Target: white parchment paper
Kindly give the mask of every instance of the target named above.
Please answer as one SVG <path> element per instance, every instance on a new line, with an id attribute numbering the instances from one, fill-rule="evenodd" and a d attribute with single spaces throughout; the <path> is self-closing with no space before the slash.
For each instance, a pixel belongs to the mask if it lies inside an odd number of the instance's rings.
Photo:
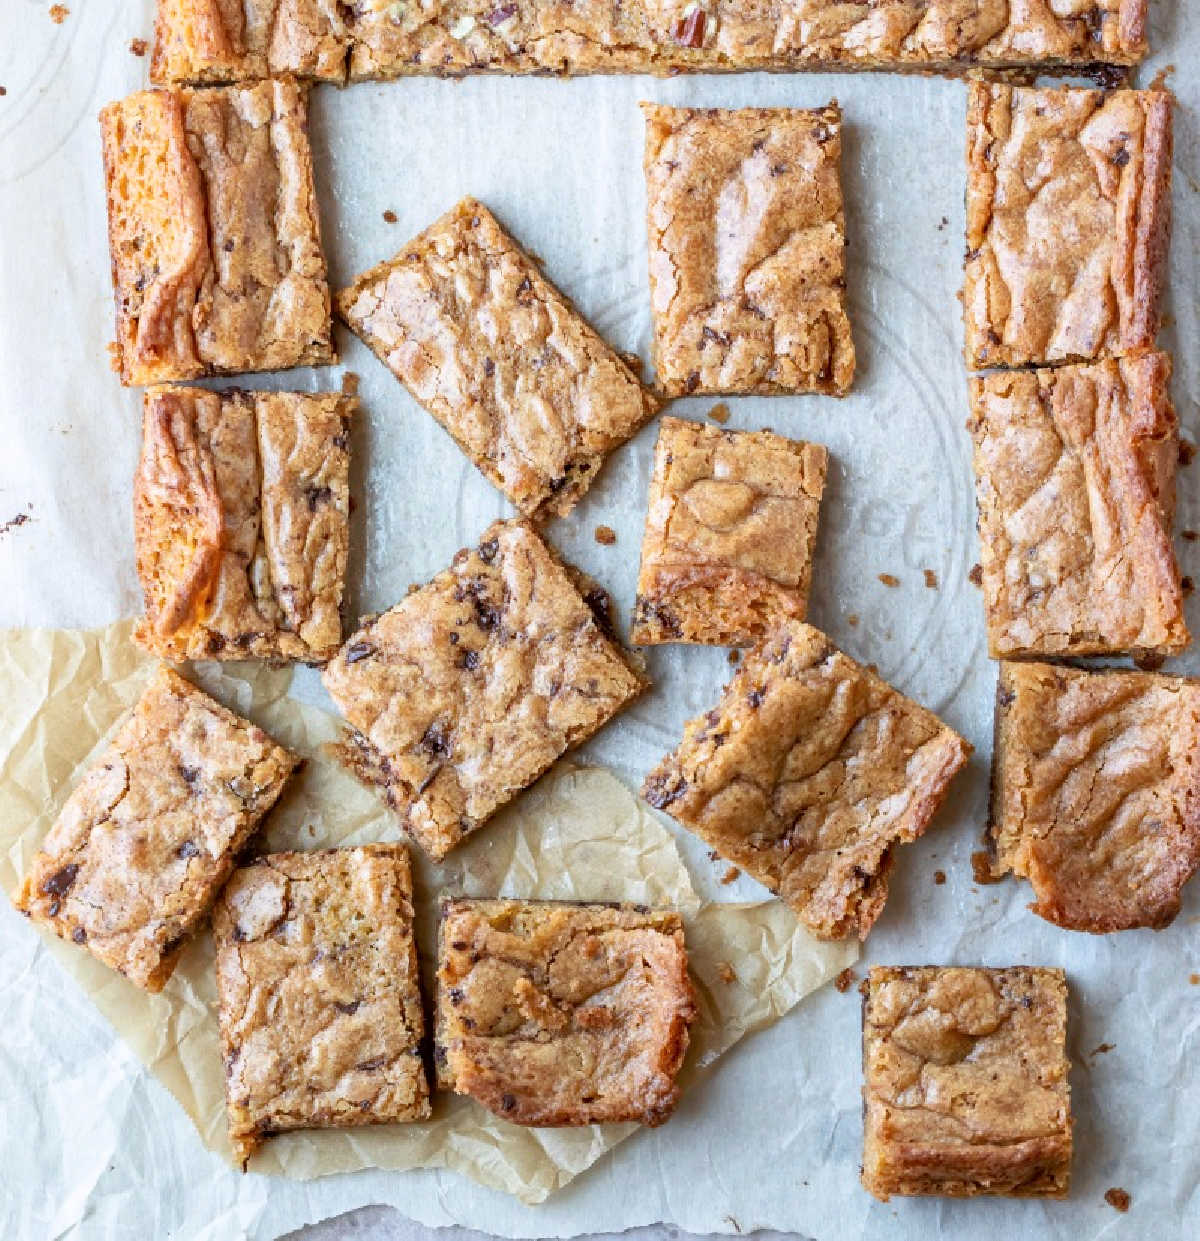
<path id="1" fill-rule="evenodd" d="M 900 855 L 889 903 L 864 952 L 868 963 L 1062 964 L 1069 972 L 1077 1161 L 1067 1203 L 915 1200 L 876 1204 L 857 1185 L 861 1141 L 857 997 L 828 987 L 724 1057 L 664 1129 L 637 1134 L 535 1208 L 443 1170 L 350 1173 L 307 1182 L 232 1174 L 20 918 L 0 907 L 0 1231 L 6 1237 L 262 1238 L 367 1202 L 391 1203 L 426 1224 L 460 1223 L 504 1236 L 563 1236 L 664 1221 L 698 1232 L 773 1227 L 819 1238 L 1184 1237 L 1200 1235 L 1200 985 L 1200 884 L 1193 884 L 1171 929 L 1093 937 L 1061 932 L 1029 914 L 1023 885 L 975 886 L 969 862 L 984 821 L 994 672 L 985 656 L 979 597 L 966 575 L 977 558 L 960 323 L 965 87 L 957 81 L 876 75 L 747 76 L 730 78 L 414 81 L 313 92 L 311 121 L 326 246 L 335 285 L 387 256 L 465 192 L 485 200 L 610 340 L 649 358 L 639 99 L 697 105 L 843 105 L 850 303 L 860 367 L 850 398 L 731 399 L 732 428 L 770 428 L 827 444 L 833 459 L 819 530 L 811 619 L 965 734 L 978 752 L 929 836 Z M 0 626 L 104 624 L 138 609 L 131 545 L 130 480 L 138 450 L 139 400 L 107 371 L 111 305 L 96 111 L 144 82 L 147 63 L 127 49 L 151 31 L 150 0 L 67 0 L 68 17 L 55 25 L 43 0 L 3 0 L 0 79 Z M 354 607 L 382 609 L 436 570 L 508 506 L 362 345 L 341 331 L 344 367 L 251 380 L 260 387 L 335 388 L 344 368 L 360 374 L 365 415 L 355 441 Z M 1196 439 L 1200 393 L 1200 161 L 1197 156 L 1199 21 L 1181 0 L 1151 0 L 1153 56 L 1138 81 L 1171 64 L 1177 98 L 1172 272 L 1163 342 L 1175 355 L 1174 395 L 1186 436 Z M 634 783 L 676 739 L 684 719 L 711 704 L 729 671 L 724 651 L 662 647 L 648 653 L 655 689 L 582 753 Z M 578 510 L 548 530 L 557 547 L 632 604 L 654 426 L 617 454 Z M 725 889 L 698 841 L 675 832 L 701 899 L 758 900 L 764 893 L 745 878 Z M 1181 471 L 1179 528 L 1200 529 L 1200 464 Z M 1200 544 L 1179 541 L 1183 571 L 1200 580 Z M 1110 1185 L 1130 1191 L 1133 1208 L 1120 1216 L 1102 1201 Z M 671 412 L 700 419 L 712 402 L 690 398 Z M 304 673 L 293 691 L 320 705 L 320 685 Z M 594 543 L 599 522 L 618 532 L 614 547 Z M 1168 668 L 1200 673 L 1194 654 Z"/>

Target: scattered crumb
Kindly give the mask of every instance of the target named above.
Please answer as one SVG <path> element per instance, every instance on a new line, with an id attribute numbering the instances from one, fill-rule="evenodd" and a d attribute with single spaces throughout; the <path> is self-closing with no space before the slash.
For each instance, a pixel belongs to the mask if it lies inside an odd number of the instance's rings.
<path id="1" fill-rule="evenodd" d="M 736 649 L 730 649 L 727 656 L 729 664 L 733 665 L 737 665 L 741 659 L 740 651 Z"/>
<path id="2" fill-rule="evenodd" d="M 1151 672 L 1158 671 L 1165 664 L 1165 656 L 1154 652 L 1142 652 L 1133 657 L 1134 664 L 1140 671 Z M 1191 593 L 1185 588 L 1184 595 Z"/>
<path id="3" fill-rule="evenodd" d="M 740 872 L 737 867 L 731 866 L 720 879 L 720 884 L 727 885 L 733 883 L 740 877 Z"/>
<path id="4" fill-rule="evenodd" d="M 727 423 L 730 417 L 730 411 L 728 406 L 724 403 L 718 403 L 709 412 L 709 417 L 713 420 L 721 424 Z"/>
<path id="5" fill-rule="evenodd" d="M 1194 591 L 1194 582 L 1191 577 L 1184 575 L 1181 580 L 1181 587 L 1184 595 L 1188 596 Z"/>
<path id="6" fill-rule="evenodd" d="M 723 961 L 718 964 L 717 971 L 718 978 L 724 983 L 729 984 L 735 982 L 737 977 L 733 968 L 728 961 Z"/>
<path id="7" fill-rule="evenodd" d="M 351 371 L 347 371 L 342 375 L 341 388 L 343 395 L 352 397 L 358 395 L 360 378 L 357 373 Z"/>
<path id="8" fill-rule="evenodd" d="M 982 565 L 976 562 L 972 567 L 968 574 L 968 578 L 971 583 L 978 587 L 982 584 Z"/>
<path id="9" fill-rule="evenodd" d="M 946 881 L 946 875 L 944 871 L 940 869 L 934 871 L 933 877 L 934 883 L 939 886 L 944 885 Z"/>
<path id="10" fill-rule="evenodd" d="M 13 530 L 25 525 L 31 520 L 29 513 L 27 512 L 20 512 L 8 520 L 0 524 L 0 535 L 6 534 Z"/>
<path id="11" fill-rule="evenodd" d="M 742 1228 L 736 1219 L 731 1214 L 724 1217 L 726 1222 L 730 1224 L 734 1231 L 739 1234 L 742 1232 Z"/>
<path id="12" fill-rule="evenodd" d="M 860 617 L 855 613 L 851 613 L 846 616 L 847 624 L 851 627 L 858 627 Z"/>
<path id="13" fill-rule="evenodd" d="M 1196 454 L 1196 445 L 1189 441 L 1181 438 L 1179 445 L 1179 451 L 1178 458 L 1179 464 L 1185 468 L 1191 464 Z"/>
<path id="14" fill-rule="evenodd" d="M 1200 536 L 1195 530 L 1190 529 L 1186 529 L 1181 532 L 1181 537 L 1186 541 L 1192 542 L 1197 540 Z"/>
<path id="15" fill-rule="evenodd" d="M 1196 973 L 1189 974 L 1189 982 L 1193 985 L 1200 985 L 1200 974 Z"/>
<path id="16" fill-rule="evenodd" d="M 1167 80 L 1171 74 L 1175 73 L 1175 66 L 1173 63 L 1165 66 L 1158 70 L 1147 89 L 1154 90 L 1161 90 L 1168 89 Z"/>
<path id="17" fill-rule="evenodd" d="M 144 57 L 148 49 L 148 44 L 146 40 L 141 38 L 133 38 L 129 45 L 129 50 L 135 57 Z"/>
<path id="18" fill-rule="evenodd" d="M 644 368 L 644 364 L 641 358 L 638 354 L 631 352 L 623 352 L 619 355 L 629 368 L 639 379 L 643 376 Z"/>
<path id="19" fill-rule="evenodd" d="M 720 860 L 720 855 L 714 850 L 710 850 L 706 853 L 710 862 L 716 862 Z"/>
<path id="20" fill-rule="evenodd" d="M 938 580 L 936 572 L 926 567 L 923 571 L 925 587 L 932 589 L 938 589 Z"/>
<path id="21" fill-rule="evenodd" d="M 975 882 L 981 884 L 990 884 L 1000 882 L 1000 878 L 993 874 L 991 867 L 991 859 L 989 853 L 985 850 L 975 852 L 971 856 L 971 863 Z"/>
<path id="22" fill-rule="evenodd" d="M 6 96 L 7 92 L 6 88 L 0 85 L 0 97 Z"/>
<path id="23" fill-rule="evenodd" d="M 65 5 L 55 4 L 49 8 L 49 15 L 56 24 L 62 24 L 69 15 L 71 11 Z"/>
<path id="24" fill-rule="evenodd" d="M 1093 1057 L 1099 1055 L 1106 1054 L 1115 1048 L 1115 1044 L 1102 1042 L 1088 1054 Z"/>
<path id="25" fill-rule="evenodd" d="M 397 222 L 398 218 L 396 213 L 391 208 L 383 211 L 382 215 L 384 220 L 389 224 Z"/>
<path id="26" fill-rule="evenodd" d="M 847 967 L 840 972 L 834 979 L 834 986 L 839 992 L 844 993 L 850 988 L 855 980 L 856 976 L 854 972 L 851 968 Z"/>
<path id="27" fill-rule="evenodd" d="M 894 588 L 900 586 L 900 579 L 895 575 L 888 573 L 879 573 L 878 580 L 887 587 Z"/>
<path id="28" fill-rule="evenodd" d="M 1119 1212 L 1124 1213 L 1128 1211 L 1131 1204 L 1131 1195 L 1126 1191 L 1118 1187 L 1112 1187 L 1105 1192 L 1104 1198 L 1107 1203 Z"/>
<path id="29" fill-rule="evenodd" d="M 594 536 L 596 542 L 603 545 L 610 546 L 617 542 L 617 537 L 615 531 L 607 525 L 602 524 L 595 527 Z"/>
<path id="30" fill-rule="evenodd" d="M 948 226 L 949 222 L 948 217 L 942 215 L 938 226 L 939 230 L 944 228 Z"/>

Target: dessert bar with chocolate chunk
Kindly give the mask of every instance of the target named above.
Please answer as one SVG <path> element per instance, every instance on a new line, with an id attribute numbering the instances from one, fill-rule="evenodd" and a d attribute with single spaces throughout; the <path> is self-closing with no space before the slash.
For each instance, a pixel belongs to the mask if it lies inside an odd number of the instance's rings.
<path id="1" fill-rule="evenodd" d="M 449 568 L 352 636 L 323 672 L 325 685 L 351 729 L 338 754 L 364 781 L 377 786 L 414 840 L 437 860 L 547 770 L 559 756 L 586 740 L 642 691 L 646 682 L 608 631 L 608 596 L 562 564 L 526 522 L 493 523 L 476 548 L 460 550 Z"/>
<path id="2" fill-rule="evenodd" d="M 966 268 L 963 298 L 967 364 L 975 368 L 1086 361 L 1152 347 L 1157 333 L 1169 233 L 1172 135 L 1171 96 L 1165 91 L 1022 88 L 999 83 L 973 83 L 969 86 Z"/>
<path id="3" fill-rule="evenodd" d="M 507 900 L 447 900 L 443 902 L 440 930 L 435 1059 L 440 1086 L 471 1097 L 502 1118 L 518 1124 L 559 1126 L 628 1121 L 658 1126 L 671 1115 L 680 1093 L 675 1080 L 689 1044 L 689 1027 L 696 1014 L 681 917 L 676 913 L 639 907 Z"/>
<path id="4" fill-rule="evenodd" d="M 770 432 L 733 432 L 664 416 L 655 450 L 632 636 L 634 643 L 692 642 L 747 646 L 762 637 L 777 619 L 805 619 L 819 506 L 828 456 L 823 446 L 786 439 Z"/>
<path id="5" fill-rule="evenodd" d="M 845 304 L 845 232 L 840 178 L 841 115 L 836 103 L 819 110 L 752 108 L 733 110 L 675 108 L 643 103 L 646 125 L 645 160 L 650 290 L 658 387 L 668 395 L 819 392 L 842 395 L 850 388 L 856 359 Z"/>
<path id="6" fill-rule="evenodd" d="M 349 435 L 356 399 L 334 394 L 215 392 L 192 388 L 158 387 L 145 393 L 142 452 L 134 487 L 135 543 L 146 612 L 134 635 L 143 646 L 168 659 L 266 659 L 323 662 L 341 645 L 341 609 L 349 541 Z"/>
<path id="7" fill-rule="evenodd" d="M 1179 912 L 1182 888 L 1200 864 L 1200 681 L 1135 671 L 1111 670 L 1089 671 L 1039 663 L 1003 663 L 998 680 L 990 837 L 995 875 L 1012 872 L 1030 880 L 1035 895 L 1032 911 L 1061 927 L 1103 933 L 1137 927 L 1165 928 Z"/>
<path id="8" fill-rule="evenodd" d="M 1017 966 L 1008 968 L 874 967 L 863 985 L 864 1143 L 862 1178 L 864 1187 L 883 1202 L 891 1195 L 1066 1197 L 1072 1150 L 1072 1121 L 1066 1049 L 1066 979 L 1060 969 Z"/>
<path id="9" fill-rule="evenodd" d="M 71 794 L 32 861 L 15 904 L 32 919 L 79 945 L 147 991 L 161 991 L 189 937 L 199 926 L 234 866 L 235 858 L 279 796 L 298 760 L 256 727 L 221 706 L 166 667 L 160 666 L 138 702 Z"/>
<path id="10" fill-rule="evenodd" d="M 117 333 L 113 363 L 127 386 L 332 362 L 330 299 L 320 241 L 303 90 L 290 81 L 265 80 L 249 86 L 139 92 L 102 109 L 101 118 Z"/>
<path id="11" fill-rule="evenodd" d="M 743 660 L 715 708 L 687 723 L 680 745 L 647 776 L 641 794 L 784 900 L 808 929 L 821 938 L 866 937 L 884 907 L 896 845 L 919 838 L 944 799 L 952 777 L 966 762 L 972 747 L 936 718 L 835 648 L 824 634 L 801 621 L 785 620 Z"/>
<path id="12" fill-rule="evenodd" d="M 1136 651 L 1172 654 L 1188 644 L 1180 574 L 1171 542 L 1178 443 L 1178 423 L 1167 392 L 1171 361 L 1164 353 L 1150 352 L 1118 359 L 1035 371 L 997 372 L 972 381 L 970 430 L 974 440 L 983 590 L 990 652 L 993 657 L 1094 655 Z"/>
<path id="13" fill-rule="evenodd" d="M 421 1049 L 423 1019 L 414 935 L 410 861 L 404 845 L 370 844 L 308 853 L 289 852 L 266 855 L 235 872 L 214 911 L 218 1007 L 231 1143 L 242 1166 L 266 1136 L 298 1129 L 352 1127 L 429 1118 L 429 1091 Z"/>

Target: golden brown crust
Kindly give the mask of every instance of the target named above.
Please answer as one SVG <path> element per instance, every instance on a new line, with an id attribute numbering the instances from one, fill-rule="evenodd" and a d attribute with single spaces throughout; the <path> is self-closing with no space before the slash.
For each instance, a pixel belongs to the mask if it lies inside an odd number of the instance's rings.
<path id="1" fill-rule="evenodd" d="M 1179 425 L 1167 393 L 1171 359 L 1163 353 L 1146 353 L 1115 360 L 1029 372 L 994 374 L 972 381 L 970 430 L 974 439 L 983 587 L 991 656 L 996 658 L 1129 652 L 1178 653 L 1189 644 L 1180 575 L 1171 540 Z"/>
<path id="2" fill-rule="evenodd" d="M 1131 671 L 1086 671 L 1053 665 L 1003 663 L 998 686 L 990 837 L 997 876 L 1011 871 L 1032 881 L 1035 913 L 1067 929 L 1104 933 L 1144 926 L 1162 929 L 1178 915 L 1182 888 L 1200 865 L 1200 682 Z"/>
<path id="3" fill-rule="evenodd" d="M 770 432 L 731 432 L 664 416 L 655 450 L 632 636 L 637 645 L 679 641 L 747 646 L 765 635 L 775 620 L 788 616 L 805 619 L 819 507 L 828 456 L 823 446 L 785 439 Z"/>
<path id="4" fill-rule="evenodd" d="M 546 902 L 448 900 L 443 903 L 439 940 L 436 1058 L 440 1085 L 471 1097 L 502 1118 L 522 1125 L 577 1125 L 629 1121 L 658 1126 L 670 1116 L 680 1094 L 675 1080 L 686 1052 L 696 1009 L 688 971 L 682 921 L 677 913 L 635 907 Z"/>
<path id="5" fill-rule="evenodd" d="M 1000 969 L 874 967 L 863 987 L 864 1130 L 863 1185 L 883 1202 L 893 1194 L 961 1197 L 981 1195 L 1065 1197 L 1069 1186 L 1072 1134 L 1066 1038 L 1066 982 L 1062 970 L 1028 967 Z"/>
<path id="6" fill-rule="evenodd" d="M 219 705 L 169 669 L 161 666 L 131 713 L 73 791 L 31 863 L 15 905 L 22 911 L 63 938 L 85 946 L 99 959 L 148 991 L 160 991 L 174 969 L 179 953 L 201 922 L 234 866 L 234 859 L 276 800 L 299 760 L 254 726 Z"/>
<path id="7" fill-rule="evenodd" d="M 359 1126 L 429 1118 L 429 1090 L 421 1050 L 423 1021 L 413 923 L 411 870 L 407 851 L 402 845 L 374 844 L 308 853 L 272 853 L 235 872 L 213 912 L 221 1036 L 231 1143 L 242 1166 L 267 1135 L 298 1129 Z"/>
<path id="8" fill-rule="evenodd" d="M 835 102 L 823 109 L 681 109 L 643 103 L 646 126 L 645 163 L 651 299 L 657 384 L 666 395 L 817 392 L 844 395 L 854 376 L 854 351 L 845 304 L 845 227 L 839 174 L 841 114 Z"/>
<path id="9" fill-rule="evenodd" d="M 681 744 L 646 777 L 641 795 L 701 837 L 720 854 L 775 891 L 815 935 L 828 939 L 867 935 L 883 908 L 895 846 L 921 836 L 944 798 L 952 777 L 966 762 L 972 747 L 933 716 L 833 647 L 826 636 L 805 623 L 781 621 L 769 638 L 746 657 L 714 709 L 687 723 Z"/>

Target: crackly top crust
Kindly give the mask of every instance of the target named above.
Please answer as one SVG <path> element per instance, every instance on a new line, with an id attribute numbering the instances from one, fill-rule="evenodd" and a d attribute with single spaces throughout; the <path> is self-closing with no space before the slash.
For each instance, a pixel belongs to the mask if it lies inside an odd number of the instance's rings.
<path id="1" fill-rule="evenodd" d="M 967 363 L 974 367 L 1013 366 L 1088 360 L 1154 346 L 1169 236 L 1172 129 L 1171 96 L 1165 91 L 1018 88 L 996 83 L 972 83 L 969 89 L 968 126 L 967 249 L 964 297 Z"/>
<path id="2" fill-rule="evenodd" d="M 219 1009 L 231 1142 L 243 1164 L 266 1135 L 300 1128 L 353 1126 L 425 1119 L 430 1115 L 428 1084 L 420 1051 L 423 1022 L 413 924 L 411 871 L 407 851 L 402 845 L 376 844 L 314 852 L 270 854 L 235 872 L 213 912 Z"/>
<path id="3" fill-rule="evenodd" d="M 139 92 L 101 111 L 117 330 L 114 362 L 125 384 L 146 384 L 211 374 L 268 370 L 333 361 L 329 294 L 320 243 L 303 93 L 294 83 L 269 80 L 245 87 Z"/>
<path id="4" fill-rule="evenodd" d="M 569 512 L 593 480 L 608 452 L 631 437 L 656 407 L 628 367 L 546 279 L 482 204 L 466 198 L 388 261 L 363 274 L 336 298 L 339 314 L 449 432 L 475 464 L 528 517 L 539 519 Z"/>
<path id="5" fill-rule="evenodd" d="M 845 307 L 844 218 L 839 174 L 841 113 L 835 103 L 823 109 L 681 109 L 642 104 L 646 120 L 645 170 L 647 183 L 650 282 L 658 386 L 672 397 L 694 392 L 731 393 L 847 392 L 854 373 L 854 351 Z"/>
<path id="6" fill-rule="evenodd" d="M 696 1010 L 688 973 L 682 921 L 677 913 L 630 907 L 544 902 L 449 900 L 443 904 L 439 943 L 436 1055 L 440 1084 L 473 1098 L 506 1120 L 525 1125 L 573 1125 L 625 1121 L 656 1125 L 668 1119 L 680 1094 L 675 1079 L 684 1059 Z"/>
<path id="7" fill-rule="evenodd" d="M 655 451 L 632 637 L 636 644 L 677 641 L 740 645 L 760 639 L 778 616 L 805 618 L 819 506 L 828 456 L 823 446 L 786 439 L 770 432 L 732 432 L 664 416 Z"/>
<path id="8" fill-rule="evenodd" d="M 1188 644 L 1180 575 L 1170 539 L 1179 426 L 1167 393 L 1171 359 L 1159 352 L 1115 360 L 1022 373 L 997 373 L 971 382 L 972 415 L 968 425 L 974 439 L 981 540 L 982 580 L 991 656 L 1084 655 L 1142 650 L 1175 654 Z"/>
<path id="9" fill-rule="evenodd" d="M 1145 55 L 1146 0 L 1106 0 L 1071 4 L 1069 13 L 1059 13 L 1063 6 L 1018 4 L 1005 0 L 809 0 L 801 6 L 769 0 L 663 0 L 508 0 L 442 0 L 420 5 L 393 2 L 355 5 L 347 20 L 352 42 L 351 79 L 484 72 L 564 74 L 792 69 L 802 66 L 860 68 L 936 68 L 976 64 L 996 67 L 1035 64 L 1135 63 Z"/>
<path id="10" fill-rule="evenodd" d="M 262 658 L 321 662 L 334 654 L 341 642 L 341 608 L 349 540 L 349 424 L 357 403 L 352 398 L 331 394 L 217 392 L 184 388 L 155 388 L 144 397 L 143 448 L 134 487 L 135 537 L 138 570 L 147 612 L 135 635 L 142 645 L 167 659 Z"/>
<path id="11" fill-rule="evenodd" d="M 1200 865 L 1200 681 L 1127 671 L 1086 671 L 1049 665 L 1004 663 L 998 683 L 991 833 L 995 874 L 1014 872 L 1031 880 L 1036 900 L 1032 910 L 1050 921 L 1071 929 L 1101 933 L 1141 926 L 1165 927 L 1178 915 L 1182 887 Z"/>
<path id="12" fill-rule="evenodd" d="M 597 589 L 582 595 L 574 579 L 527 523 L 513 521 L 493 523 L 477 548 L 460 550 L 450 568 L 354 634 L 324 672 L 325 687 L 353 730 L 339 756 L 365 780 L 377 785 L 416 841 L 437 860 L 541 774 L 568 749 L 583 742 L 643 690 L 644 682 L 602 624 L 608 596 Z"/>
<path id="13" fill-rule="evenodd" d="M 1066 983 L 1062 970 L 1030 967 L 1000 969 L 874 967 L 864 987 L 863 1030 L 864 1084 L 864 1186 L 884 1202 L 892 1194 L 1043 1196 L 1065 1197 L 1069 1183 L 1072 1129 L 1066 1052 Z"/>
<path id="14" fill-rule="evenodd" d="M 158 991 L 166 983 L 187 940 L 198 927 L 233 867 L 235 857 L 279 795 L 298 760 L 256 727 L 219 705 L 169 669 L 161 666 L 135 707 L 69 797 L 34 858 L 15 902 L 18 908 L 65 939 L 71 939 L 145 990 Z"/>
<path id="15" fill-rule="evenodd" d="M 779 894 L 809 929 L 822 938 L 866 937 L 885 904 L 894 845 L 920 837 L 945 796 L 951 778 L 966 761 L 972 747 L 932 715 L 834 648 L 826 636 L 803 622 L 781 621 L 767 640 L 746 656 L 715 708 L 687 723 L 681 744 L 647 776 L 641 793 L 652 805 L 665 810 L 721 854 Z"/>

